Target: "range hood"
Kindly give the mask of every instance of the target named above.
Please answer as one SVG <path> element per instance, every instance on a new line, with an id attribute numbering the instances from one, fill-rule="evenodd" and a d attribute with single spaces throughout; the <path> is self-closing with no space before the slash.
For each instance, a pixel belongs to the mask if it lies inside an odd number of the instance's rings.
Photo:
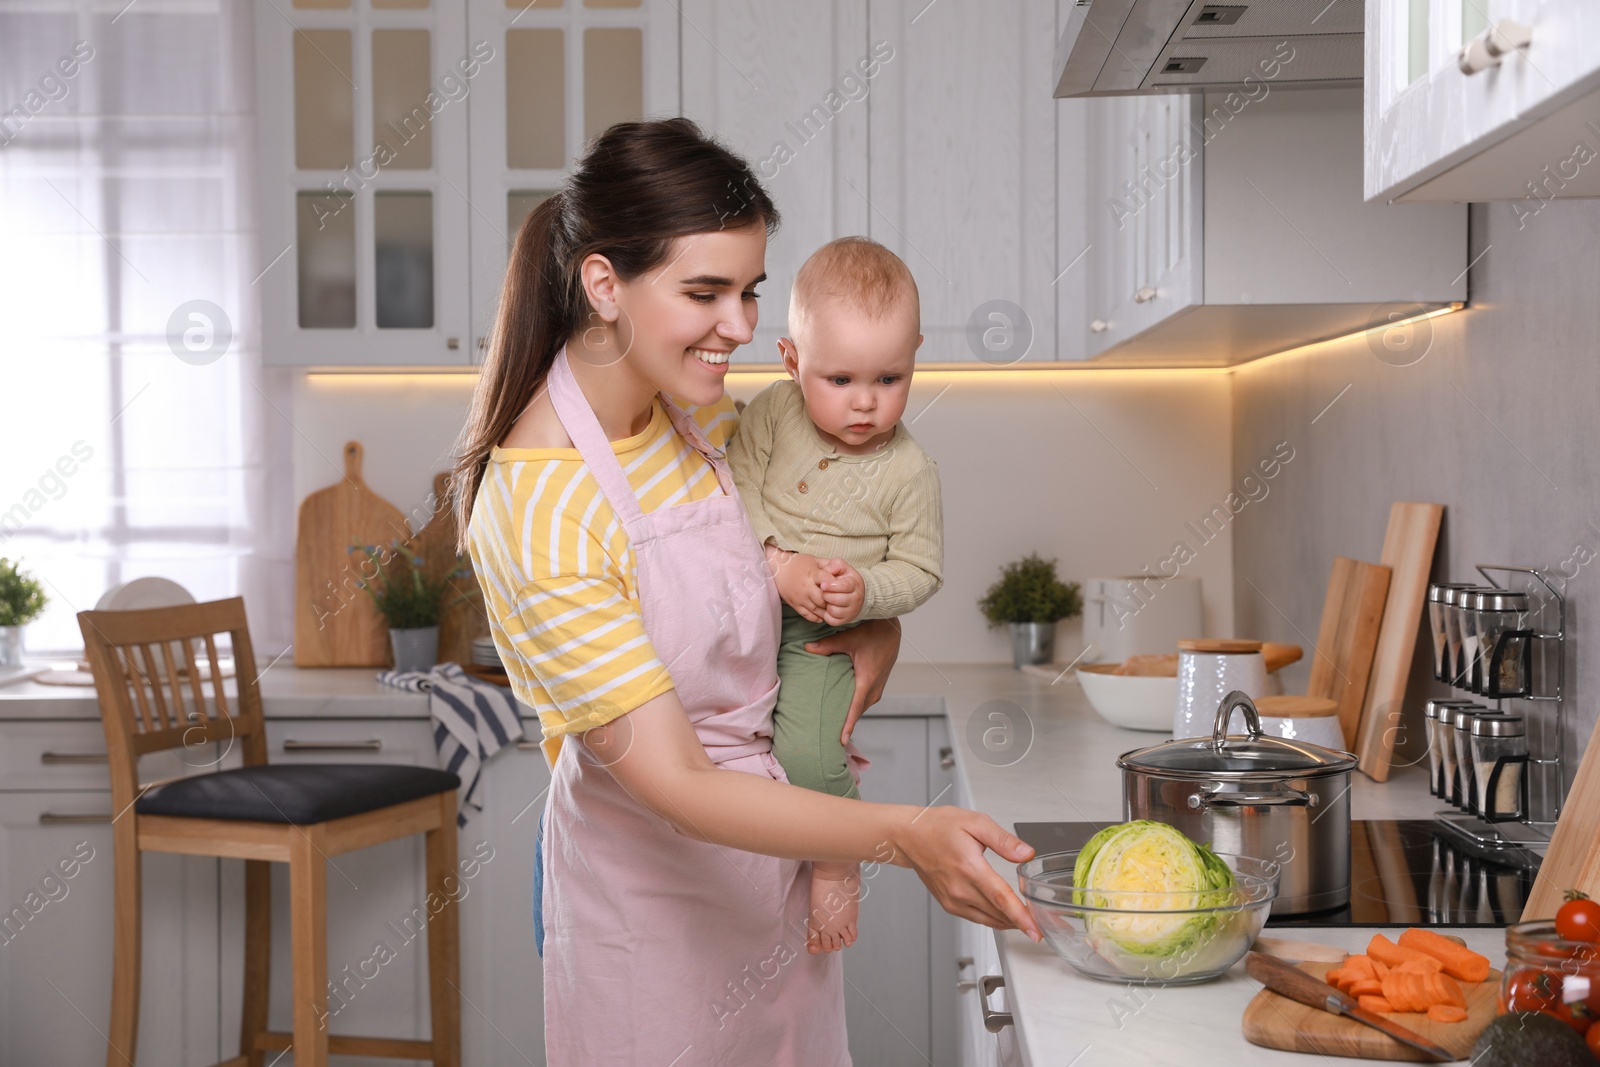
<path id="1" fill-rule="evenodd" d="M 1218 4 L 1204 0 L 1075 0 L 1056 53 L 1056 98 L 1219 90 L 1262 83 L 1309 88 L 1359 85 L 1363 77 L 1364 0 L 1237 0 Z"/>

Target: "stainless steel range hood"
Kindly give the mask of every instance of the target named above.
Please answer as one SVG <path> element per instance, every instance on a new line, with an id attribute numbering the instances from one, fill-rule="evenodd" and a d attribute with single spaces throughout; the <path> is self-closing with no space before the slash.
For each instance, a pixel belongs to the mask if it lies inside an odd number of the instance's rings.
<path id="1" fill-rule="evenodd" d="M 1076 0 L 1057 50 L 1055 97 L 1103 96 L 1225 89 L 1256 82 L 1295 87 L 1327 87 L 1362 83 L 1364 0 L 1235 0 L 1219 3 L 1202 0 Z"/>

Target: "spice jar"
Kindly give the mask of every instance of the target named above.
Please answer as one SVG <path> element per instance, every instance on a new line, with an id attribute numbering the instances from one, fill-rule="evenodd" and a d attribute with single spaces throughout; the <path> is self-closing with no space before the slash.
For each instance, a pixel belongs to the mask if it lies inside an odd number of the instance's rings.
<path id="1" fill-rule="evenodd" d="M 1474 598 L 1474 614 L 1479 665 L 1478 684 L 1473 691 L 1498 698 L 1527 696 L 1530 690 L 1532 632 L 1529 628 L 1529 599 L 1527 593 L 1506 591 L 1480 592 Z"/>
<path id="2" fill-rule="evenodd" d="M 1449 803 L 1454 803 L 1458 790 L 1456 751 L 1454 743 L 1454 725 L 1456 713 L 1466 704 L 1460 701 L 1435 701 L 1436 715 L 1436 738 L 1438 742 L 1440 765 L 1439 798 Z"/>
<path id="3" fill-rule="evenodd" d="M 1462 686 L 1466 651 L 1464 646 L 1465 634 L 1463 627 L 1466 601 L 1469 595 L 1477 591 L 1475 586 L 1453 586 L 1444 592 L 1443 612 L 1446 625 L 1446 652 L 1445 675 L 1441 680 L 1454 686 Z"/>
<path id="4" fill-rule="evenodd" d="M 1472 587 L 1461 583 L 1430 583 L 1427 594 L 1428 616 L 1434 651 L 1434 679 L 1443 682 L 1451 680 L 1451 671 L 1448 657 L 1450 648 L 1446 624 L 1446 612 L 1447 594 L 1452 590 Z"/>
<path id="5" fill-rule="evenodd" d="M 1558 1014 L 1567 1005 L 1578 1005 L 1600 990 L 1600 944 L 1565 940 L 1556 935 L 1554 920 L 1538 920 L 1511 925 L 1506 928 L 1506 965 L 1502 975 L 1498 1009 L 1500 1013 L 1542 1011 Z"/>
<path id="6" fill-rule="evenodd" d="M 1474 814 L 1478 812 L 1476 780 L 1473 768 L 1470 731 L 1473 721 L 1488 710 L 1476 705 L 1457 708 L 1453 719 L 1455 759 L 1457 769 L 1455 794 L 1450 798 L 1457 807 Z"/>
<path id="7" fill-rule="evenodd" d="M 1488 822 L 1507 821 L 1521 818 L 1524 812 L 1525 772 L 1529 754 L 1525 720 L 1522 716 L 1507 714 L 1479 714 L 1469 728 L 1479 816 Z"/>

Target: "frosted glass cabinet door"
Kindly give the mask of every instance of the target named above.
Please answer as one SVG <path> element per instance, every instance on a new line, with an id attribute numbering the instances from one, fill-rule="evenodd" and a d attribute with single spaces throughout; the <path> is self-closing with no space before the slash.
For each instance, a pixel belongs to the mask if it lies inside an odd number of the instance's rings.
<path id="1" fill-rule="evenodd" d="M 348 366 L 464 363 L 470 358 L 468 266 L 469 223 L 467 137 L 469 96 L 494 66 L 495 57 L 467 45 L 465 0 L 299 0 L 288 6 L 261 0 L 256 4 L 259 168 L 259 261 L 264 359 L 273 364 Z"/>
<path id="2" fill-rule="evenodd" d="M 472 86 L 470 186 L 472 196 L 470 293 L 473 360 L 482 360 L 493 324 L 516 235 L 530 212 L 553 192 L 591 138 L 615 122 L 678 114 L 679 14 L 672 0 L 538 0 L 466 0 L 470 41 L 492 50 L 495 58 Z"/>

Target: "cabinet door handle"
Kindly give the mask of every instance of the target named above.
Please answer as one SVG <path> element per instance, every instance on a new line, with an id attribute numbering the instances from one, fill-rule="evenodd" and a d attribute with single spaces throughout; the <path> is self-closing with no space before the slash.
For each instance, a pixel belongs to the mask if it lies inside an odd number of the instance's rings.
<path id="1" fill-rule="evenodd" d="M 109 760 L 106 753 L 61 753 L 50 751 L 41 752 L 40 760 L 42 764 L 74 764 L 105 763 Z"/>
<path id="2" fill-rule="evenodd" d="M 1464 75 L 1472 76 L 1500 64 L 1506 55 L 1514 51 L 1526 48 L 1531 42 L 1531 27 L 1507 18 L 1494 24 L 1463 46 L 1458 56 L 1458 67 Z"/>
<path id="3" fill-rule="evenodd" d="M 520 750 L 537 750 L 542 748 L 542 744 L 540 741 L 528 740 L 521 740 L 516 743 L 516 747 Z"/>
<path id="4" fill-rule="evenodd" d="M 382 740 L 374 738 L 360 741 L 301 741 L 293 739 L 285 739 L 282 743 L 282 751 L 315 752 L 365 751 L 377 752 L 382 749 Z"/>
<path id="5" fill-rule="evenodd" d="M 995 1012 L 989 1007 L 988 998 L 994 991 L 1005 987 L 1005 981 L 1002 975 L 985 975 L 979 979 L 980 1004 L 985 1028 L 990 1034 L 996 1034 L 1006 1027 L 1013 1025 L 1014 1019 L 1012 1012 Z"/>
<path id="6" fill-rule="evenodd" d="M 960 977 L 964 971 L 975 966 L 975 960 L 971 957 L 958 957 L 956 962 L 957 968 L 957 976 L 956 988 L 959 994 L 975 989 L 978 982 L 974 979 Z"/>
<path id="7" fill-rule="evenodd" d="M 1096 319 L 1090 323 L 1090 327 L 1091 332 L 1096 334 L 1105 332 L 1110 328 L 1110 324 L 1106 320 Z"/>
<path id="8" fill-rule="evenodd" d="M 1157 295 L 1157 290 L 1151 287 L 1141 287 L 1134 293 L 1134 299 L 1136 303 L 1142 304 L 1153 300 Z"/>
<path id="9" fill-rule="evenodd" d="M 42 825 L 77 824 L 93 824 L 110 823 L 112 819 L 111 813 L 97 813 L 65 814 L 49 812 L 39 814 L 38 823 Z"/>
<path id="10" fill-rule="evenodd" d="M 939 750 L 939 767 L 944 770 L 949 770 L 954 768 L 955 764 L 952 747 L 941 747 Z"/>

